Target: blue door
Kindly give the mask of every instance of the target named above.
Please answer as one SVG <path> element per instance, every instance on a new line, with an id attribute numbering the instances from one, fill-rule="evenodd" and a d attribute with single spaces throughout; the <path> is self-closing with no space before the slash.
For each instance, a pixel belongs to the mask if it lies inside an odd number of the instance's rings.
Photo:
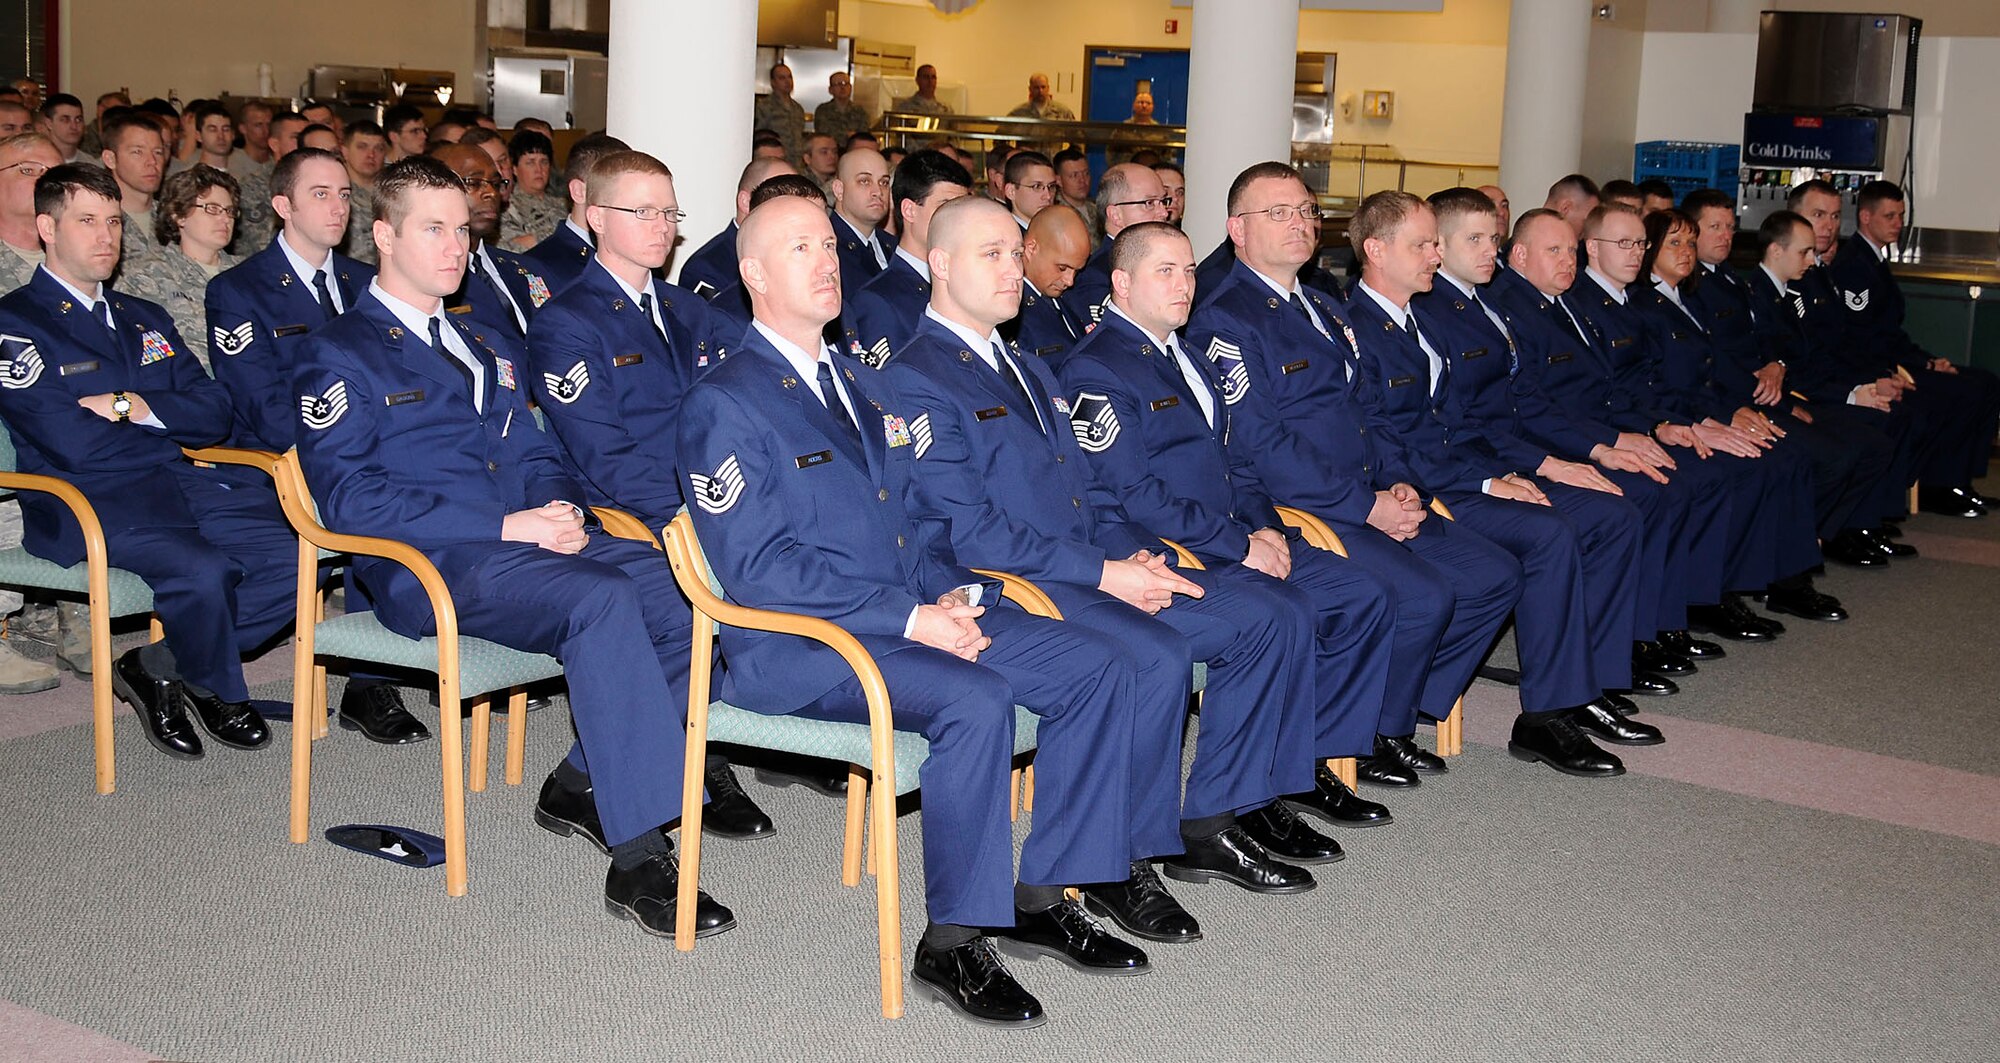
<path id="1" fill-rule="evenodd" d="M 1189 53 L 1185 50 L 1090 48 L 1086 54 L 1085 121 L 1122 122 L 1130 117 L 1134 95 L 1143 88 L 1153 94 L 1156 120 L 1163 124 L 1178 125 L 1186 122 L 1189 81 Z M 1105 148 L 1093 147 L 1088 153 L 1094 176 L 1105 170 Z"/>

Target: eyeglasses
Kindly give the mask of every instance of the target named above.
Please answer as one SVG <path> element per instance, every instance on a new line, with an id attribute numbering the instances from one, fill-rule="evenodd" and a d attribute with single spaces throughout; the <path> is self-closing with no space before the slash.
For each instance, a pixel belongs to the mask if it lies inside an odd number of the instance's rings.
<path id="1" fill-rule="evenodd" d="M 1322 217 L 1322 213 L 1316 202 L 1298 205 L 1286 204 L 1277 205 L 1261 210 L 1254 210 L 1239 212 L 1234 217 L 1246 217 L 1250 215 L 1264 215 L 1274 222 L 1281 224 L 1288 222 L 1295 216 L 1308 220 L 1316 220 Z"/>
<path id="2" fill-rule="evenodd" d="M 1114 207 L 1137 206 L 1150 210 L 1167 208 L 1171 201 L 1169 197 L 1154 197 L 1147 199 L 1115 202 L 1109 205 Z"/>
<path id="3" fill-rule="evenodd" d="M 1035 182 L 1031 183 L 1024 183 L 1016 186 L 1036 193 L 1052 193 L 1058 189 L 1059 185 L 1054 182 Z"/>
<path id="4" fill-rule="evenodd" d="M 23 161 L 0 168 L 0 172 L 18 169 L 23 177 L 30 179 L 37 179 L 48 171 L 50 167 L 39 163 Z"/>
<path id="5" fill-rule="evenodd" d="M 240 217 L 240 210 L 232 204 L 204 203 L 196 203 L 191 205 L 189 212 L 191 214 L 198 209 L 212 217 Z"/>
<path id="6" fill-rule="evenodd" d="M 1613 240 L 1601 238 L 1589 238 L 1591 242 L 1605 243 L 1614 246 L 1623 251 L 1642 250 L 1649 250 L 1653 245 L 1653 241 L 1646 239 L 1625 239 Z"/>
<path id="7" fill-rule="evenodd" d="M 502 181 L 477 177 L 462 177 L 462 181 L 468 190 L 475 190 L 484 187 L 498 191 L 505 186 Z"/>
<path id="8" fill-rule="evenodd" d="M 662 218 L 674 223 L 681 223 L 687 216 L 686 212 L 677 208 L 640 207 L 634 208 L 602 204 L 590 204 L 597 206 L 630 214 L 640 221 L 646 222 Z"/>

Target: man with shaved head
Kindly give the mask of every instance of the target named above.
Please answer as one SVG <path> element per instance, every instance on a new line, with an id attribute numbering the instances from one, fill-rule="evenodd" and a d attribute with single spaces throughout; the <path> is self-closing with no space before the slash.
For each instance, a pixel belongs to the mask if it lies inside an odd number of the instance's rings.
<path id="1" fill-rule="evenodd" d="M 923 853 L 929 923 L 916 947 L 912 976 L 920 987 L 969 1020 L 1025 1028 L 1047 1021 L 1041 1005 L 994 956 L 994 934 L 1008 950 L 1046 952 L 1100 973 L 1133 974 L 1148 969 L 1145 954 L 1099 928 L 1063 890 L 1126 874 L 1134 813 L 1124 795 L 1135 773 L 1172 788 L 1179 765 L 1133 763 L 1136 676 L 1107 639 L 1082 627 L 1031 617 L 1000 600 L 999 586 L 961 566 L 938 526 L 909 511 L 914 465 L 927 440 L 902 414 L 881 378 L 821 339 L 841 307 L 836 235 L 825 212 L 804 199 L 779 196 L 752 209 L 739 230 L 739 270 L 755 316 L 741 349 L 687 393 L 678 430 L 694 525 L 721 584 L 736 603 L 834 620 L 856 636 L 877 661 L 896 707 L 898 727 L 922 732 L 933 743 L 924 770 Z M 720 695 L 753 711 L 855 723 L 869 720 L 862 685 L 836 653 L 804 638 L 729 628 L 722 635 L 730 669 Z M 1041 716 L 1037 757 L 1038 796 L 1065 813 L 1030 830 L 1015 874 L 1007 790 L 1016 703 Z"/>
<path id="2" fill-rule="evenodd" d="M 834 196 L 834 227 L 839 240 L 843 302 L 851 302 L 867 282 L 886 269 L 899 241 L 882 227 L 890 207 L 890 178 L 888 164 L 877 149 L 857 146 L 840 157 L 831 189 Z"/>
<path id="3" fill-rule="evenodd" d="M 1039 209 L 1023 236 L 1024 276 L 1020 314 L 1014 319 L 1015 339 L 1022 349 L 1041 358 L 1054 358 L 1086 335 L 1087 321 L 1077 316 L 1063 300 L 1089 253 L 1089 236 L 1083 217 L 1064 203 Z"/>
<path id="4" fill-rule="evenodd" d="M 1104 240 L 1077 277 L 1072 289 L 1071 303 L 1093 323 L 1102 319 L 1102 302 L 1109 297 L 1111 289 L 1110 242 L 1127 226 L 1147 221 L 1166 221 L 1169 211 L 1165 187 L 1158 174 L 1149 166 L 1133 163 L 1120 163 L 1109 168 L 1101 178 L 1096 201 L 1098 216 L 1102 219 Z"/>
<path id="5" fill-rule="evenodd" d="M 1154 940 L 1190 940 L 1198 924 L 1179 909 L 1154 911 L 1144 899 L 1161 890 L 1149 861 L 1164 858 L 1170 876 L 1186 881 L 1225 881 L 1255 893 L 1297 894 L 1317 885 L 1310 871 L 1293 863 L 1337 860 L 1339 847 L 1272 802 L 1281 794 L 1312 789 L 1311 764 L 1279 755 L 1311 742 L 1314 696 L 1312 625 L 1283 595 L 1208 572 L 1177 570 L 1155 531 L 1138 523 L 1093 477 L 1084 446 L 1100 450 L 1105 437 L 1078 433 L 1072 408 L 1047 364 L 1002 341 L 998 326 L 1019 311 L 1021 237 L 1005 208 L 979 198 L 940 207 L 931 227 L 932 297 L 914 337 L 885 368 L 913 425 L 919 505 L 950 531 L 954 553 L 969 564 L 1012 572 L 1035 582 L 1058 604 L 1066 623 L 1106 634 L 1139 678 L 1132 803 L 1131 878 L 1083 888 L 1093 907 L 1133 933 Z M 1181 745 L 1191 660 L 1208 666 L 1195 762 L 1183 798 L 1147 767 L 1173 759 Z"/>
<path id="6" fill-rule="evenodd" d="M 447 309 L 483 326 L 512 345 L 524 340 L 531 318 L 551 298 L 547 282 L 523 256 L 495 247 L 502 209 L 498 193 L 499 173 L 489 154 L 477 146 L 445 143 L 426 152 L 444 163 L 465 182 L 469 212 L 470 242 L 466 276 L 457 293 L 447 299 Z"/>
<path id="7" fill-rule="evenodd" d="M 796 169 L 783 158 L 754 158 L 742 171 L 738 183 L 734 218 L 725 228 L 686 258 L 680 268 L 679 283 L 699 295 L 709 297 L 736 277 L 736 239 L 739 226 L 749 213 L 752 192 L 765 181 L 776 175 L 797 173 Z"/>

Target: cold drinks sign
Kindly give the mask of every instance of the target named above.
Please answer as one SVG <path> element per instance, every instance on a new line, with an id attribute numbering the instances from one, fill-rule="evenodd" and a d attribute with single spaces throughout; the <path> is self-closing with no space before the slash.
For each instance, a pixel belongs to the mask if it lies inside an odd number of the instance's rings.
<path id="1" fill-rule="evenodd" d="M 1883 160 L 1885 121 L 1880 117 L 1765 113 L 1745 114 L 1742 162 L 1762 165 L 1841 170 L 1880 170 Z"/>

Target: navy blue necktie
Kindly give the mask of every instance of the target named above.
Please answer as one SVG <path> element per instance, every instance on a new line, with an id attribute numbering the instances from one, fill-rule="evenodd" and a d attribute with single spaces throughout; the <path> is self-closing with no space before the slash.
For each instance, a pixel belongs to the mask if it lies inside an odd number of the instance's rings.
<path id="1" fill-rule="evenodd" d="M 1001 346 L 995 343 L 991 349 L 1001 375 L 1023 407 L 1030 421 L 1039 431 L 1043 431 L 1039 410 L 1032 400 L 1019 371 L 1007 357 Z"/>
<path id="2" fill-rule="evenodd" d="M 326 270 L 322 269 L 315 272 L 312 283 L 315 292 L 316 298 L 320 305 L 325 321 L 331 321 L 337 316 L 338 311 L 328 286 L 328 278 Z"/>
<path id="3" fill-rule="evenodd" d="M 446 347 L 441 332 L 441 320 L 434 316 L 429 319 L 429 341 L 434 351 L 456 370 L 464 378 L 468 391 L 468 397 L 477 405 L 478 393 L 472 370 Z"/>
<path id="4" fill-rule="evenodd" d="M 834 381 L 831 364 L 823 358 L 818 361 L 816 381 L 819 392 L 830 415 L 849 435 L 858 444 L 861 440 L 860 432 L 841 398 Z"/>

